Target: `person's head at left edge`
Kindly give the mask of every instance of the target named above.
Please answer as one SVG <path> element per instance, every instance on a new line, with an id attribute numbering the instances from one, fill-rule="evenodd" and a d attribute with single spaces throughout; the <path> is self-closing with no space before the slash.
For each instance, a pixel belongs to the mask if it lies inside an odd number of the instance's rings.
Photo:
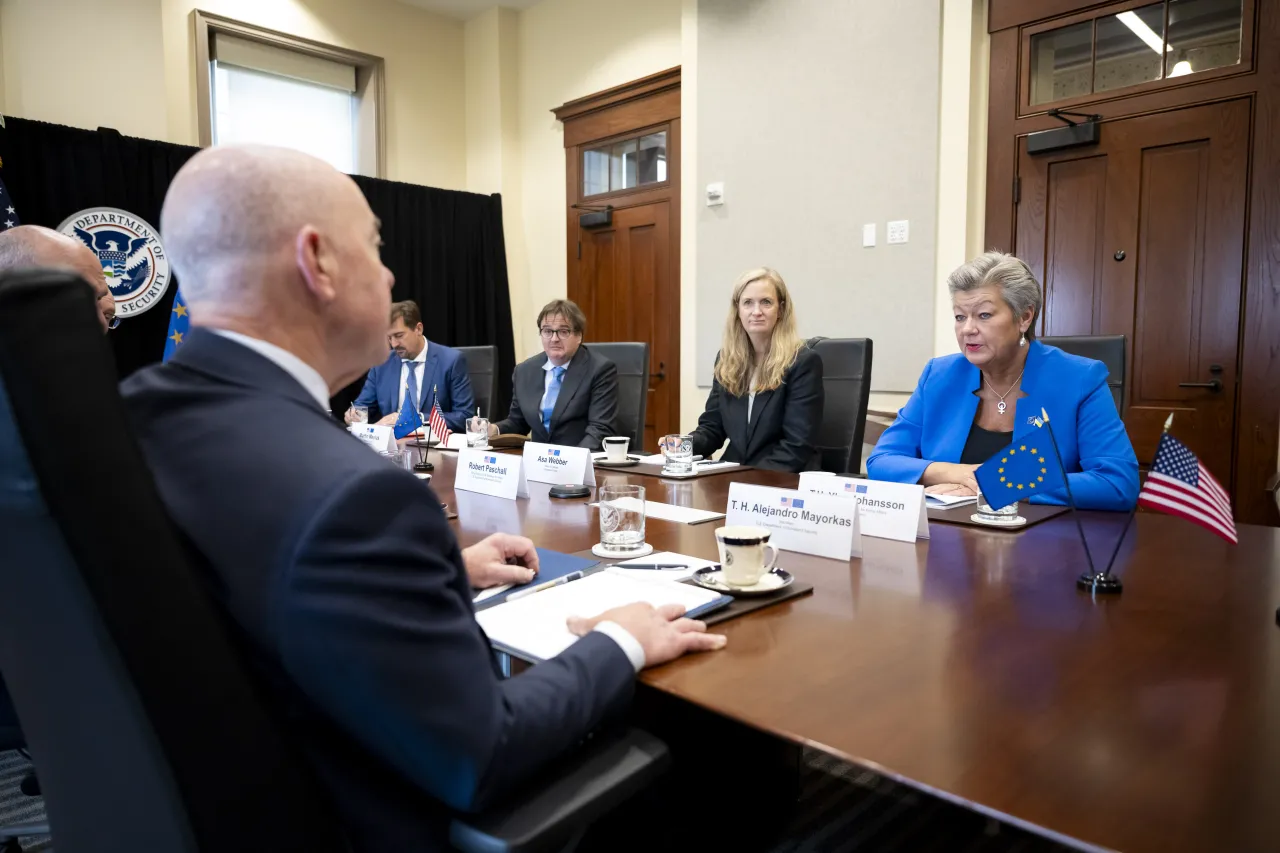
<path id="1" fill-rule="evenodd" d="M 558 299 L 548 303 L 539 313 L 537 323 L 543 350 L 551 364 L 557 366 L 567 364 L 574 356 L 582 343 L 586 324 L 585 316 L 579 307 L 572 300 Z"/>
<path id="2" fill-rule="evenodd" d="M 397 356 L 405 360 L 413 360 L 421 353 L 426 341 L 421 320 L 421 315 L 418 305 L 412 299 L 391 304 L 390 325 L 388 333 L 388 343 Z"/>
<path id="3" fill-rule="evenodd" d="M 114 298 L 110 292 L 99 258 L 78 239 L 45 227 L 32 225 L 20 225 L 0 233 L 0 271 L 21 268 L 53 268 L 69 270 L 83 278 L 92 288 L 104 330 L 109 331 L 119 325 Z"/>

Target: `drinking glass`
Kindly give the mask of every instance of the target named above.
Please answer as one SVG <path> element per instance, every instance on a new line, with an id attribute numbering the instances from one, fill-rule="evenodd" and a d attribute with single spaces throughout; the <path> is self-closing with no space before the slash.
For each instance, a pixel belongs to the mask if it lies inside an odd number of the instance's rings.
<path id="1" fill-rule="evenodd" d="M 487 418 L 476 416 L 467 419 L 466 424 L 466 436 L 468 447 L 482 447 L 487 444 L 489 437 L 488 433 L 489 427 L 489 422 Z"/>
<path id="2" fill-rule="evenodd" d="M 693 456 L 692 437 L 688 435 L 673 434 L 663 436 L 659 443 L 660 449 L 665 459 L 664 472 L 675 474 L 687 474 L 693 472 Z"/>
<path id="3" fill-rule="evenodd" d="M 354 415 L 352 423 L 368 423 L 368 406 L 358 406 L 354 404 L 350 406 L 350 410 Z"/>
<path id="4" fill-rule="evenodd" d="M 1016 517 L 1018 513 L 1018 505 L 1016 501 L 1000 509 L 993 509 L 987 502 L 980 490 L 977 495 L 976 511 L 982 520 L 997 523 L 1006 522 Z"/>
<path id="5" fill-rule="evenodd" d="M 610 551 L 631 552 L 641 548 L 645 542 L 645 487 L 633 485 L 600 485 L 597 491 L 602 549 Z"/>

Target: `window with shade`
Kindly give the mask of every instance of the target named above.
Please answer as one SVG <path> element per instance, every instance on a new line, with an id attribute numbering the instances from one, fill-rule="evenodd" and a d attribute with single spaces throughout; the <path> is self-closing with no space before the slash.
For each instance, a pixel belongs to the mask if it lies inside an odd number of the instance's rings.
<path id="1" fill-rule="evenodd" d="M 1251 0 L 1164 0 L 1142 4 L 1124 3 L 1111 7 L 1117 11 L 1076 18 L 1057 26 L 1037 27 L 1024 42 L 1029 83 L 1029 106 L 1039 106 L 1239 66 L 1244 56 L 1246 8 L 1252 8 Z"/>

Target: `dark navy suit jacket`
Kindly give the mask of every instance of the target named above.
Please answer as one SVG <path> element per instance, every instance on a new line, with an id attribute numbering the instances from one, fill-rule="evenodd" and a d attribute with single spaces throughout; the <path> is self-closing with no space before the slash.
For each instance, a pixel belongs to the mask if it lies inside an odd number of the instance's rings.
<path id="1" fill-rule="evenodd" d="M 432 489 L 349 436 L 289 374 L 252 350 L 205 330 L 194 330 L 170 362 L 136 372 L 121 388 L 168 511 L 210 566 L 210 586 L 234 622 L 277 710 L 326 785 L 358 851 L 447 850 L 448 811 L 482 809 L 572 746 L 606 718 L 624 712 L 634 689 L 634 669 L 622 649 L 606 635 L 592 632 L 561 655 L 509 680 L 499 678 L 487 639 L 475 621 L 471 592 L 458 546 Z"/>
<path id="2" fill-rule="evenodd" d="M 614 435 L 618 392 L 617 367 L 612 361 L 582 345 L 574 355 L 563 378 L 560 392 L 552 412 L 549 432 L 542 424 L 541 406 L 545 391 L 547 355 L 540 353 L 518 364 L 513 373 L 513 396 L 508 417 L 497 424 L 500 434 L 529 434 L 535 442 L 584 447 L 593 451 L 601 451 L 603 438 Z"/>
<path id="3" fill-rule="evenodd" d="M 421 392 L 420 407 L 424 423 L 428 420 L 434 398 L 433 390 L 438 394 L 440 411 L 451 431 L 465 432 L 467 419 L 476 415 L 476 406 L 465 357 L 457 350 L 428 340 L 426 359 L 419 378 Z M 370 370 L 365 383 L 354 404 L 370 407 L 370 423 L 399 411 L 399 391 L 402 360 L 393 350 L 384 363 Z"/>

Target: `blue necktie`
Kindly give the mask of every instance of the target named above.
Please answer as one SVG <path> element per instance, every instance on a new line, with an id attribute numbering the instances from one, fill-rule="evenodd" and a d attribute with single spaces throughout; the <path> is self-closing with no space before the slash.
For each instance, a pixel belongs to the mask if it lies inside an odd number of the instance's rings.
<path id="1" fill-rule="evenodd" d="M 552 414 L 561 389 L 563 377 L 566 371 L 564 366 L 554 366 L 552 370 L 552 378 L 545 395 L 542 411 L 542 420 L 544 428 L 549 432 Z"/>
<path id="2" fill-rule="evenodd" d="M 419 386 L 416 374 L 416 369 L 420 363 L 414 361 L 406 360 L 404 363 L 408 369 L 407 385 L 408 393 L 412 399 L 412 408 L 420 408 L 420 403 Z"/>

